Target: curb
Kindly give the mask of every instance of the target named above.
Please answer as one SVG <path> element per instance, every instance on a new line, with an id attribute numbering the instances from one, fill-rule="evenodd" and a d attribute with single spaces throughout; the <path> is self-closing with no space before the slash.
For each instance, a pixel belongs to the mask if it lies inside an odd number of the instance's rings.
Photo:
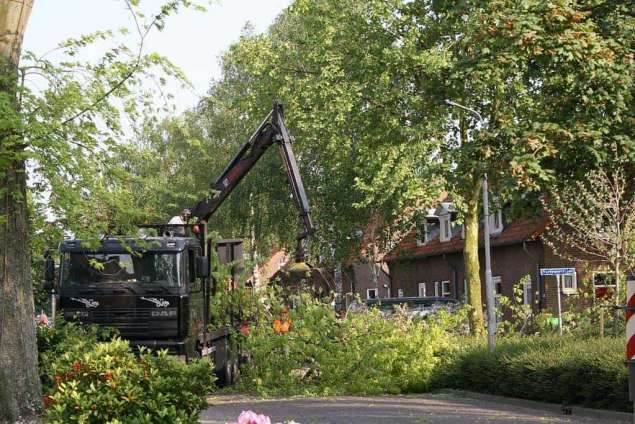
<path id="1" fill-rule="evenodd" d="M 633 423 L 633 414 L 629 413 L 609 410 L 603 410 L 587 408 L 573 405 L 566 405 L 571 411 L 571 415 L 564 415 L 562 411 L 562 405 L 531 400 L 507 397 L 460 390 L 449 389 L 445 389 L 434 392 L 440 394 L 447 394 L 458 397 L 490 402 L 530 408 L 565 416 L 589 418 L 606 420 L 610 419 L 616 422 L 620 422 Z"/>

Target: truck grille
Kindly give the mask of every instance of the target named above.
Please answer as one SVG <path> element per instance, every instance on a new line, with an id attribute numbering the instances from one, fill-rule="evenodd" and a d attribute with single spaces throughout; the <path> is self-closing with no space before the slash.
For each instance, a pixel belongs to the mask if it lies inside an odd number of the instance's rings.
<path id="1" fill-rule="evenodd" d="M 102 322 L 100 321 L 111 322 L 120 320 L 143 319 L 150 319 L 152 308 L 110 308 L 108 309 L 96 309 L 90 311 L 92 317 L 95 322 Z"/>
<path id="2" fill-rule="evenodd" d="M 90 324 L 96 324 L 103 327 L 111 327 L 117 329 L 123 338 L 141 338 L 164 337 L 175 336 L 178 330 L 178 321 L 176 316 L 168 318 L 160 318 L 153 316 L 153 312 L 161 311 L 161 309 L 153 308 L 105 308 L 103 309 L 94 309 L 90 310 L 88 316 L 84 315 L 87 311 L 81 309 L 82 314 L 77 316 L 81 321 Z M 65 309 L 64 313 L 67 318 L 75 316 L 80 310 L 75 310 Z"/>

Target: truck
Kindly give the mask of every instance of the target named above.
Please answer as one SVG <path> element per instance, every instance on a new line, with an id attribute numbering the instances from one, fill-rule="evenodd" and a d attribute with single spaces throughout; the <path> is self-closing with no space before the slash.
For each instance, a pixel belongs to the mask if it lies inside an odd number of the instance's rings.
<path id="1" fill-rule="evenodd" d="M 235 357 L 229 348 L 230 327 L 222 327 L 209 331 L 211 311 L 210 298 L 218 287 L 210 272 L 212 251 L 221 248 L 227 250 L 222 256 L 228 261 L 241 259 L 240 240 L 229 240 L 213 245 L 208 236 L 207 227 L 214 214 L 238 184 L 272 145 L 278 145 L 290 183 L 293 198 L 298 209 L 300 226 L 296 239 L 296 272 L 305 272 L 309 267 L 305 262 L 307 238 L 315 231 L 306 194 L 292 147 L 294 140 L 285 127 L 283 106 L 276 101 L 272 109 L 211 186 L 210 194 L 192 207 L 185 209 L 166 224 L 140 224 L 140 230 L 155 233 L 147 236 L 104 236 L 97 245 L 76 239 L 64 240 L 59 245 L 59 267 L 57 271 L 51 254 L 45 256 L 44 267 L 45 287 L 51 289 L 53 315 L 58 314 L 69 320 L 117 329 L 122 338 L 127 339 L 133 348 L 165 349 L 187 361 L 194 358 L 207 357 L 213 359 L 216 373 L 223 384 L 232 383 L 236 368 Z"/>

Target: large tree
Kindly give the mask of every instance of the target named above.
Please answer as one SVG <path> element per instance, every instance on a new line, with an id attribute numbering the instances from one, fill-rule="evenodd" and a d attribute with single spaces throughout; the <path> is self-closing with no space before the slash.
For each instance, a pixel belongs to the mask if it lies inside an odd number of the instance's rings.
<path id="1" fill-rule="evenodd" d="M 596 167 L 617 143 L 622 151 L 633 143 L 622 131 L 620 138 L 609 136 L 614 122 L 621 123 L 628 119 L 628 102 L 633 61 L 625 56 L 624 39 L 633 35 L 602 32 L 594 20 L 593 2 L 560 1 L 468 1 L 462 2 L 417 0 L 404 5 L 402 35 L 408 40 L 404 45 L 415 45 L 421 53 L 443 51 L 445 59 L 441 71 L 422 65 L 417 72 L 417 91 L 426 99 L 428 109 L 448 108 L 446 142 L 442 157 L 449 170 L 445 174 L 448 188 L 459 203 L 466 229 L 464 255 L 470 302 L 474 308 L 473 327 L 477 327 L 481 320 L 479 316 L 481 289 L 478 256 L 479 200 L 482 174 L 488 173 L 498 200 L 502 202 L 529 190 L 540 190 L 558 186 L 558 179 L 582 176 L 584 168 Z M 477 114 L 443 105 L 445 98 L 474 110 Z M 625 15 L 624 8 L 614 6 L 611 13 Z"/>
<path id="2" fill-rule="evenodd" d="M 33 311 L 32 291 L 30 279 L 27 220 L 26 171 L 23 140 L 18 130 L 20 119 L 17 96 L 18 88 L 18 64 L 22 41 L 33 3 L 29 0 L 17 1 L 6 0 L 0 3 L 0 30 L 3 35 L 0 41 L 0 75 L 1 81 L 0 92 L 3 120 L 0 149 L 0 192 L 2 199 L 0 203 L 0 269 L 2 285 L 0 295 L 0 422 L 37 421 L 40 403 L 40 392 Z"/>
<path id="3" fill-rule="evenodd" d="M 435 117 L 418 111 L 420 98 L 407 89 L 413 82 L 409 55 L 404 57 L 392 46 L 398 41 L 386 29 L 398 25 L 398 1 L 326 1 L 295 1 L 265 34 L 257 35 L 247 30 L 222 58 L 223 77 L 214 83 L 198 109 L 146 132 L 142 139 L 149 147 L 148 154 L 158 156 L 170 179 L 188 196 L 167 193 L 159 208 L 168 205 L 174 212 L 179 204 L 191 203 L 201 196 L 211 180 L 226 164 L 229 156 L 250 134 L 270 108 L 274 99 L 280 99 L 286 106 L 288 126 L 298 142 L 294 145 L 319 231 L 311 245 L 324 260 L 336 261 L 346 257 L 360 244 L 354 233 L 373 222 L 407 222 L 404 218 L 422 199 L 434 197 L 439 187 L 439 178 L 429 172 L 437 154 L 437 137 L 433 137 Z M 297 224 L 284 171 L 278 158 L 272 155 L 261 162 L 218 212 L 212 224 L 226 234 L 248 238 L 252 234 L 263 244 L 292 242 Z M 376 244 L 389 241 L 390 232 L 376 236 Z M 150 170 L 151 181 L 158 174 Z"/>
<path id="4" fill-rule="evenodd" d="M 61 55 L 57 60 L 27 52 L 20 57 L 20 45 L 33 1 L 0 1 L 0 13 L 3 35 L 1 46 L 2 59 L 0 95 L 0 193 L 2 197 L 0 204 L 0 422 L 37 421 L 41 402 L 39 385 L 33 307 L 29 235 L 43 232 L 53 227 L 93 239 L 116 221 L 130 222 L 143 213 L 134 208 L 134 195 L 127 186 L 127 173 L 113 159 L 113 152 L 119 148 L 118 139 L 124 135 L 123 115 L 133 120 L 152 102 L 143 93 L 143 81 L 159 74 L 181 77 L 180 72 L 165 59 L 155 54 L 144 54 L 144 39 L 153 28 L 162 28 L 166 17 L 189 1 L 172 1 L 163 5 L 145 22 L 141 20 L 137 1 L 125 1 L 135 22 L 133 32 L 138 35 L 138 46 L 129 48 L 130 39 L 117 44 L 114 32 L 97 32 L 62 42 L 52 51 Z M 78 59 L 86 46 L 104 54 L 97 61 L 83 62 Z M 44 225 L 44 216 L 56 218 L 56 222 Z M 39 79 L 35 90 L 29 89 L 34 79 Z M 42 226 L 33 231 L 32 224 Z"/>

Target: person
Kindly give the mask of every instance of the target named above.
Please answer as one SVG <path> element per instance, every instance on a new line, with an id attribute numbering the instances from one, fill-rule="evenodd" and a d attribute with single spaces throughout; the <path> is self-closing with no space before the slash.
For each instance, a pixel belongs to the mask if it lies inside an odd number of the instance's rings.
<path id="1" fill-rule="evenodd" d="M 50 326 L 50 322 L 47 315 L 42 311 L 41 314 L 38 315 L 34 318 L 36 318 L 37 326 L 46 326 L 46 327 Z"/>

